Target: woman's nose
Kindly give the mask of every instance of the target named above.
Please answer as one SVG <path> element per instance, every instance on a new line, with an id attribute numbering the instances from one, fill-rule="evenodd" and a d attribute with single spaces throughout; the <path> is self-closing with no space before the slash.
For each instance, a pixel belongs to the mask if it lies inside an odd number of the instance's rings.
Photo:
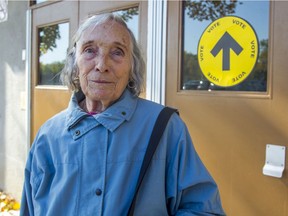
<path id="1" fill-rule="evenodd" d="M 102 54 L 98 56 L 95 59 L 95 67 L 96 71 L 101 72 L 108 72 L 109 70 L 108 71 L 109 67 L 108 56 L 104 54 Z"/>

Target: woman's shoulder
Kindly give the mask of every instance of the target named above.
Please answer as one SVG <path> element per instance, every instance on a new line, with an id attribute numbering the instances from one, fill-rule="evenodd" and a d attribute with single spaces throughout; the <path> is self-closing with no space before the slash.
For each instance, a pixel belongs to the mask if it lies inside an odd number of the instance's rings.
<path id="1" fill-rule="evenodd" d="M 164 107 L 164 105 L 160 104 L 150 100 L 142 98 L 139 97 L 138 101 L 137 108 L 141 110 L 144 109 L 142 110 L 152 111 L 156 112 L 156 111 L 160 112 Z"/>
<path id="2" fill-rule="evenodd" d="M 143 117 L 143 115 L 148 116 L 155 119 L 159 116 L 160 112 L 164 109 L 165 106 L 161 104 L 145 99 L 141 98 L 140 97 L 137 106 L 137 113 L 140 113 Z M 180 117 L 179 112 L 176 107 L 167 106 L 175 110 L 174 115 L 173 113 L 169 121 L 169 124 L 178 125 L 183 125 L 184 123 Z"/>
<path id="3" fill-rule="evenodd" d="M 163 108 L 164 110 L 165 105 L 160 104 L 147 99 L 139 98 L 138 103 L 138 104 L 137 108 L 141 110 L 150 111 L 157 112 L 155 113 L 160 113 Z M 179 114 L 177 107 L 167 106 L 170 107 L 172 109 L 174 109 L 176 114 Z"/>

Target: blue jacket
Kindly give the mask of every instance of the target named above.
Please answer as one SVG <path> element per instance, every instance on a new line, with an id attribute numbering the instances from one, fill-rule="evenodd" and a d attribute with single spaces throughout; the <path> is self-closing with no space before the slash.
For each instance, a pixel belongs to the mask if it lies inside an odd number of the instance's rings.
<path id="1" fill-rule="evenodd" d="M 127 89 L 119 100 L 102 113 L 92 116 L 82 111 L 78 104 L 77 97 L 73 95 L 67 109 L 58 114 L 46 122 L 40 129 L 31 148 L 25 171 L 25 178 L 20 215 L 55 216 L 101 216 L 125 216 L 131 204 L 145 151 L 156 119 L 163 106 L 134 96 Z M 135 210 L 135 216 L 194 215 L 224 215 L 219 196 L 217 186 L 199 158 L 194 148 L 186 126 L 177 114 L 173 114 L 165 130 L 139 192 Z"/>

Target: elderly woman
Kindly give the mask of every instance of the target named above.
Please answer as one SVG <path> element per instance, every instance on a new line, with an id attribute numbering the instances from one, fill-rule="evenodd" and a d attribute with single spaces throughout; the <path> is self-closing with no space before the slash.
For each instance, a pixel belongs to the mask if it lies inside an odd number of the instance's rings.
<path id="1" fill-rule="evenodd" d="M 97 215 L 112 216 L 124 216 L 128 213 L 135 191 L 137 180 L 154 123 L 163 106 L 138 97 L 143 87 L 143 79 L 145 67 L 139 48 L 133 35 L 122 19 L 112 14 L 107 14 L 99 16 L 94 16 L 86 20 L 79 28 L 74 38 L 74 45 L 68 54 L 66 64 L 61 75 L 63 81 L 73 92 L 68 108 L 47 121 L 40 129 L 35 139 L 30 152 L 25 171 L 25 179 L 21 209 L 21 215 L 58 216 L 93 216 Z M 186 126 L 177 114 L 172 114 L 139 191 L 135 207 L 135 215 L 151 216 L 174 215 L 224 215 L 221 205 L 217 186 L 196 153 Z"/>

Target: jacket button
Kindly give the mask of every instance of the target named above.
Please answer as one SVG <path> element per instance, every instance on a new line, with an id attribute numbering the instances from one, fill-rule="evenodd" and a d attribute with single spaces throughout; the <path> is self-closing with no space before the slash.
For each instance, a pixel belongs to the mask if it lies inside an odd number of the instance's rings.
<path id="1" fill-rule="evenodd" d="M 79 136 L 80 134 L 80 130 L 76 130 L 75 133 L 76 136 Z"/>
<path id="2" fill-rule="evenodd" d="M 96 189 L 95 193 L 96 193 L 97 196 L 100 196 L 102 194 L 102 190 L 100 189 Z"/>

